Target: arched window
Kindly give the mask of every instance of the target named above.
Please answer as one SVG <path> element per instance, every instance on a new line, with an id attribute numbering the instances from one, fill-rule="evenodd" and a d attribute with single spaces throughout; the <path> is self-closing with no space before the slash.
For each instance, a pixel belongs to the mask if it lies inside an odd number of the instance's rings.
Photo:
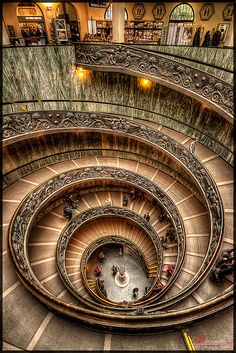
<path id="1" fill-rule="evenodd" d="M 168 31 L 167 44 L 170 45 L 191 45 L 192 41 L 193 27 L 194 16 L 194 12 L 191 6 L 185 3 L 176 6 L 172 11 L 170 15 L 169 22 Z"/>
<path id="2" fill-rule="evenodd" d="M 194 15 L 193 10 L 191 6 L 187 4 L 180 4 L 175 7 L 170 16 L 170 22 L 175 21 L 182 22 L 186 21 L 189 22 L 193 22 L 193 19 Z"/>
<path id="3" fill-rule="evenodd" d="M 186 21 L 189 22 L 193 22 L 194 18 L 194 14 L 193 10 L 191 6 L 187 4 L 179 4 L 181 5 L 177 5 L 173 10 L 170 16 L 170 22 L 175 21 L 182 22 Z"/>
<path id="4" fill-rule="evenodd" d="M 112 20 L 112 5 L 110 5 L 106 8 L 104 18 L 106 20 Z M 124 9 L 125 11 L 125 20 L 128 20 L 128 14 L 126 9 Z"/>

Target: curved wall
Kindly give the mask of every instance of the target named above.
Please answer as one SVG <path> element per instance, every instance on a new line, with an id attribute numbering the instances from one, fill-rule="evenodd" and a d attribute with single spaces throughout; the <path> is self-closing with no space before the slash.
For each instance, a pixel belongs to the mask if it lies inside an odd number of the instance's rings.
<path id="1" fill-rule="evenodd" d="M 182 132 L 188 135 L 198 138 L 200 142 L 210 148 L 231 164 L 232 160 L 233 142 L 233 129 L 231 124 L 211 109 L 200 102 L 177 91 L 153 82 L 150 90 L 140 89 L 138 85 L 138 79 L 130 75 L 112 72 L 91 72 L 87 80 L 80 80 L 76 75 L 74 46 L 62 47 L 51 46 L 49 47 L 4 49 L 3 56 L 4 63 L 3 78 L 4 87 L 3 92 L 3 102 L 8 103 L 18 101 L 26 102 L 32 100 L 36 100 L 40 102 L 27 104 L 28 110 L 51 110 L 55 109 L 66 110 L 74 110 L 111 113 L 152 121 Z M 20 104 L 6 104 L 4 108 L 4 114 L 20 111 Z M 54 101 L 61 100 L 61 102 L 53 102 L 41 103 L 42 100 L 50 100 Z M 80 101 L 72 104 L 71 100 Z"/>

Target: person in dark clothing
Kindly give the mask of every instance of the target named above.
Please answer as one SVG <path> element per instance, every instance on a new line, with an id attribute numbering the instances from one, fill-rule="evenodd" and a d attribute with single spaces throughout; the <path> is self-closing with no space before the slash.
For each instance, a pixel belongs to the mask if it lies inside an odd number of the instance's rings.
<path id="1" fill-rule="evenodd" d="M 210 47 L 211 39 L 210 35 L 210 31 L 207 31 L 205 35 L 203 43 L 202 42 L 202 47 Z"/>
<path id="2" fill-rule="evenodd" d="M 105 38 L 107 41 L 110 34 L 110 29 L 108 24 L 106 24 L 106 26 L 104 30 Z"/>
<path id="3" fill-rule="evenodd" d="M 200 32 L 201 28 L 199 27 L 196 32 L 194 36 L 193 43 L 192 45 L 195 46 L 200 46 Z"/>
<path id="4" fill-rule="evenodd" d="M 221 265 L 220 270 L 221 270 L 219 274 L 219 278 L 221 282 L 225 277 L 226 276 L 232 274 L 234 270 L 234 264 L 226 264 L 228 263 Z"/>
<path id="5" fill-rule="evenodd" d="M 171 242 L 175 241 L 175 237 L 174 230 L 173 228 L 169 228 L 166 232 L 167 239 Z"/>
<path id="6" fill-rule="evenodd" d="M 144 218 L 148 223 L 150 219 L 150 216 L 148 212 L 144 214 Z"/>
<path id="7" fill-rule="evenodd" d="M 98 256 L 99 259 L 102 263 L 104 261 L 105 257 L 105 255 L 103 251 L 101 251 Z"/>
<path id="8" fill-rule="evenodd" d="M 40 37 L 41 35 L 41 30 L 40 32 L 39 27 L 36 32 L 36 36 Z"/>
<path id="9" fill-rule="evenodd" d="M 150 286 L 146 286 L 145 289 L 145 294 L 147 294 L 147 293 L 150 289 L 151 287 Z"/>
<path id="10" fill-rule="evenodd" d="M 136 195 L 135 189 L 133 187 L 130 191 L 131 199 L 135 199 Z"/>
<path id="11" fill-rule="evenodd" d="M 159 217 L 158 218 L 159 222 L 163 222 L 165 219 L 166 215 L 164 210 L 162 208 L 159 213 Z"/>
<path id="12" fill-rule="evenodd" d="M 31 46 L 32 43 L 31 40 L 27 39 L 25 39 L 25 44 L 27 47 Z"/>
<path id="13" fill-rule="evenodd" d="M 134 287 L 136 288 L 133 288 L 133 296 L 136 297 L 137 297 L 139 291 L 138 287 Z"/>
<path id="14" fill-rule="evenodd" d="M 111 268 L 113 272 L 114 276 L 118 271 L 118 267 L 117 266 L 113 264 L 113 266 Z"/>
<path id="15" fill-rule="evenodd" d="M 217 30 L 213 35 L 212 40 L 212 47 L 218 47 L 219 43 L 220 43 L 221 33 L 221 32 Z"/>
<path id="16" fill-rule="evenodd" d="M 214 270 L 212 270 L 211 277 L 213 281 L 218 283 L 222 283 L 222 282 L 225 277 L 226 276 L 232 274 L 234 271 L 234 263 L 223 263 L 219 266 L 218 264 Z"/>
<path id="17" fill-rule="evenodd" d="M 127 206 L 128 204 L 128 196 L 126 195 L 124 195 L 123 200 L 123 206 Z"/>
<path id="18" fill-rule="evenodd" d="M 80 35 L 77 31 L 76 33 L 73 33 L 71 37 L 72 42 L 79 42 L 80 40 Z"/>
<path id="19" fill-rule="evenodd" d="M 64 217 L 69 219 L 69 221 L 72 217 L 72 211 L 69 205 L 65 205 L 64 210 Z"/>

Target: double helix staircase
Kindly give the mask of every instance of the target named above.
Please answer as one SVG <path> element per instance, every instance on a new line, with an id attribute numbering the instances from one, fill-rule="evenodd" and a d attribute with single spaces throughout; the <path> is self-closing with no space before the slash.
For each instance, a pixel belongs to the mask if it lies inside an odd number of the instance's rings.
<path id="1" fill-rule="evenodd" d="M 221 285 L 211 281 L 211 270 L 220 258 L 221 250 L 234 248 L 233 235 L 234 208 L 233 203 L 233 168 L 211 148 L 198 141 L 195 156 L 189 154 L 189 146 L 192 140 L 187 133 L 176 131 L 161 124 L 139 119 L 108 115 L 103 126 L 103 117 L 84 114 L 78 125 L 59 127 L 61 112 L 54 112 L 49 116 L 45 113 L 43 122 L 36 131 L 25 134 L 21 132 L 3 139 L 5 152 L 3 203 L 3 305 L 4 341 L 24 350 L 45 349 L 87 350 L 94 349 L 102 350 L 108 347 L 126 349 L 150 348 L 159 343 L 159 348 L 167 347 L 160 339 L 167 336 L 175 342 L 175 348 L 185 349 L 181 338 L 180 330 L 191 327 L 192 332 L 197 332 L 198 322 L 207 330 L 206 322 L 226 316 L 229 321 L 233 295 L 233 275 L 227 275 Z M 159 293 L 153 292 L 135 303 L 116 304 L 99 293 L 96 280 L 91 277 L 84 278 L 82 266 L 86 252 L 94 243 L 114 237 L 128 241 L 141 252 L 146 264 L 147 277 L 162 284 L 163 288 Z M 76 200 L 71 221 L 64 217 L 63 196 L 65 192 L 74 193 L 78 188 L 80 193 Z M 177 237 L 163 246 L 160 241 L 170 227 L 174 227 Z M 130 190 L 133 186 L 145 194 L 144 200 L 130 198 Z M 161 206 L 169 216 L 163 222 L 158 219 Z M 174 267 L 173 276 L 168 276 L 166 272 L 168 264 Z M 39 154 L 31 148 L 31 143 L 42 147 Z M 216 190 L 217 200 L 215 204 L 210 194 L 211 190 Z M 123 200 L 125 195 L 129 196 L 128 204 L 124 207 Z M 126 333 L 136 336 L 137 347 L 131 338 Z M 148 211 L 150 219 L 147 223 L 143 217 Z M 64 136 L 65 146 L 59 139 L 61 132 Z M 69 112 L 69 118 L 74 122 L 74 113 Z M 57 116 L 52 129 L 48 122 L 53 120 Z M 205 176 L 211 181 L 209 189 Z M 111 205 L 107 205 L 107 199 L 111 199 Z M 172 145 L 175 150 L 175 154 L 170 150 Z M 39 122 L 38 114 L 34 119 Z M 152 202 L 155 198 L 158 206 Z M 196 164 L 199 168 L 193 169 Z"/>

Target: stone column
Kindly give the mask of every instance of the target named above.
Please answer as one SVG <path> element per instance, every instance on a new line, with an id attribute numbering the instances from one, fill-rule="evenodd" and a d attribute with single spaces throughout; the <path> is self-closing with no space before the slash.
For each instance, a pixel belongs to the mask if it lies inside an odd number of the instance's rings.
<path id="1" fill-rule="evenodd" d="M 2 45 L 9 45 L 10 43 L 9 37 L 7 32 L 4 20 L 2 18 Z"/>
<path id="2" fill-rule="evenodd" d="M 115 1 L 112 5 L 112 25 L 113 43 L 124 43 L 124 27 L 125 23 L 124 22 L 125 18 L 124 3 L 116 2 Z"/>

